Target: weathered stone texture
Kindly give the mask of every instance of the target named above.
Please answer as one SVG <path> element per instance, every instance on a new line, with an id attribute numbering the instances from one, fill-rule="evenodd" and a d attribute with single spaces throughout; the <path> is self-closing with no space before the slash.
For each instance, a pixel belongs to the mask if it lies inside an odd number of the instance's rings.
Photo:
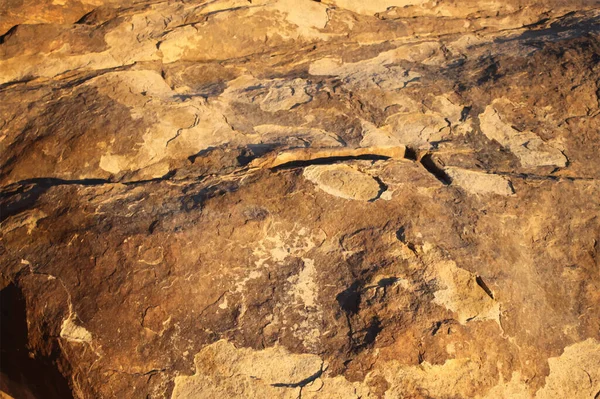
<path id="1" fill-rule="evenodd" d="M 1 328 L 0 395 L 17 398 L 508 398 L 599 398 L 600 391 L 600 8 L 597 0 L 446 0 L 215 0 L 158 1 L 142 0 L 9 0 L 0 3 L 0 233 L 0 282 Z"/>

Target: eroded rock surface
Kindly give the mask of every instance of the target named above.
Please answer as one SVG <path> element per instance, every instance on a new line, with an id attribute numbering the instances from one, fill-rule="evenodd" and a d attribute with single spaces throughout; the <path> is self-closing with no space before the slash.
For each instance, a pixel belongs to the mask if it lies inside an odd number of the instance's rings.
<path id="1" fill-rule="evenodd" d="M 519 398 L 597 398 L 600 394 L 600 47 L 600 11 L 597 0 L 535 1 L 322 0 L 54 1 L 11 0 L 0 5 L 0 280 L 1 332 L 0 393 L 15 398 Z"/>
<path id="2" fill-rule="evenodd" d="M 378 198 L 382 189 L 377 181 L 372 177 L 347 165 L 342 164 L 340 165 L 316 165 L 310 166 L 304 169 L 304 177 L 315 184 L 318 188 L 331 195 L 341 198 L 367 201 L 371 201 Z"/>

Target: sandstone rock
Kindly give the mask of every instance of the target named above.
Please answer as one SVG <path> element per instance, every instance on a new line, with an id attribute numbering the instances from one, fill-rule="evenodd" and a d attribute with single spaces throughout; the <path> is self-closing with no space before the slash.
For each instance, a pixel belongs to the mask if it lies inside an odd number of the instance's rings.
<path id="1" fill-rule="evenodd" d="M 321 162 L 335 162 L 336 159 L 342 158 L 347 158 L 374 157 L 400 159 L 404 158 L 406 154 L 406 148 L 402 145 L 397 146 L 382 146 L 351 148 L 338 146 L 331 148 L 323 147 L 294 149 L 268 155 L 263 158 L 256 159 L 252 161 L 251 166 L 259 168 L 275 168 L 290 164 L 312 162 L 316 163 Z"/>
<path id="2" fill-rule="evenodd" d="M 549 358 L 550 372 L 547 378 L 544 388 L 537 392 L 536 398 L 552 398 L 564 396 L 579 397 L 590 397 L 597 394 L 600 390 L 599 371 L 598 364 L 600 364 L 600 343 L 594 339 L 588 339 L 565 348 L 563 353 L 559 357 Z"/>
<path id="3" fill-rule="evenodd" d="M 0 396 L 19 398 L 494 398 L 597 398 L 599 390 L 600 240 L 600 138 L 600 34 L 598 0 L 423 1 L 419 0 L 188 0 L 184 1 L 126 0 L 0 1 Z"/>
<path id="4" fill-rule="evenodd" d="M 479 194 L 494 194 L 507 196 L 514 194 L 514 191 L 509 180 L 502 176 L 479 172 L 453 167 L 449 167 L 444 170 L 448 175 L 451 178 L 452 184 L 459 186 L 472 193 Z"/>
<path id="5" fill-rule="evenodd" d="M 76 317 L 77 316 L 73 315 L 63 321 L 60 336 L 68 341 L 75 342 L 85 343 L 89 343 L 92 341 L 92 337 L 90 333 L 84 328 L 75 323 Z"/>
<path id="6" fill-rule="evenodd" d="M 524 168 L 533 168 L 541 166 L 546 166 L 563 167 L 567 165 L 567 160 L 560 150 L 549 145 L 533 132 L 520 132 L 502 121 L 497 111 L 491 105 L 486 108 L 484 113 L 479 116 L 482 130 L 487 137 L 496 141 L 510 149 L 513 154 L 518 157 Z"/>
<path id="7" fill-rule="evenodd" d="M 380 194 L 381 188 L 379 183 L 370 176 L 351 167 L 346 165 L 329 165 L 321 166 L 316 165 L 305 168 L 303 177 L 316 184 L 318 188 L 331 195 L 341 198 L 368 201 L 377 199 Z"/>
<path id="8" fill-rule="evenodd" d="M 359 384 L 350 382 L 341 377 L 322 377 L 327 367 L 317 355 L 302 355 L 292 354 L 281 348 L 271 348 L 260 351 L 254 351 L 247 349 L 237 349 L 229 342 L 219 341 L 202 350 L 195 358 L 196 374 L 189 377 L 176 377 L 173 398 L 211 398 L 217 395 L 252 397 L 292 398 L 305 395 L 312 398 L 361 397 L 370 397 L 368 390 Z"/>

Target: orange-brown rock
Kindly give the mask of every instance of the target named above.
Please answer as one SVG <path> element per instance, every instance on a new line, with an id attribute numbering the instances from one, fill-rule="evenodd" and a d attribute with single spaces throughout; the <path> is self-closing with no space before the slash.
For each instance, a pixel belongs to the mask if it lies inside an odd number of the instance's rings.
<path id="1" fill-rule="evenodd" d="M 126 0 L 11 0 L 0 5 L 0 396 L 16 398 L 477 398 L 598 399 L 600 392 L 600 6 L 596 0 L 435 1 L 431 0 L 188 0 L 184 1 Z"/>

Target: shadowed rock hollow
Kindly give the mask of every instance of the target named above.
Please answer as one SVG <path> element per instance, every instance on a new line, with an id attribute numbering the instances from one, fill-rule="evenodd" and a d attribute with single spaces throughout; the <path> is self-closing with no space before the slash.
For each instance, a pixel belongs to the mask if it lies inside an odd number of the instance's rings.
<path id="1" fill-rule="evenodd" d="M 597 399 L 600 394 L 600 9 L 597 0 L 434 1 L 430 0 L 188 0 L 184 1 L 72 0 L 51 1 L 11 0 L 0 3 L 0 264 L 1 329 L 0 396 L 18 398 L 478 398 Z"/>

